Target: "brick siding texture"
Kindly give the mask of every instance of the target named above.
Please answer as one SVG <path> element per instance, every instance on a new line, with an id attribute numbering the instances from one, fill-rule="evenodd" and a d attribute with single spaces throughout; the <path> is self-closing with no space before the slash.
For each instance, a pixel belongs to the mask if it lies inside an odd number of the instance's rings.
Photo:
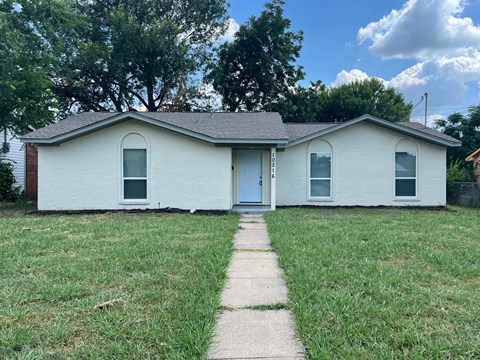
<path id="1" fill-rule="evenodd" d="M 36 144 L 27 144 L 25 148 L 26 148 L 26 174 L 25 189 L 26 197 L 30 199 L 37 199 L 38 183 L 38 150 Z"/>

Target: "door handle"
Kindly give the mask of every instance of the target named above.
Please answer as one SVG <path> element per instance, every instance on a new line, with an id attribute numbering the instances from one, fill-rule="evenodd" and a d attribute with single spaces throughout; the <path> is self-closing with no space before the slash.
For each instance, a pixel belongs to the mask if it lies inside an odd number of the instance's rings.
<path id="1" fill-rule="evenodd" d="M 259 184 L 261 187 L 262 183 L 262 180 L 259 180 Z"/>

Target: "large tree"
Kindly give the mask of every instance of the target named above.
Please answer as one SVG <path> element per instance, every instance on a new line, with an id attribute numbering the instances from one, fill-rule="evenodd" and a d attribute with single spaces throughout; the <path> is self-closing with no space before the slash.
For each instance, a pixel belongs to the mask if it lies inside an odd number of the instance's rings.
<path id="1" fill-rule="evenodd" d="M 229 111 L 241 111 L 271 110 L 278 101 L 286 96 L 299 80 L 305 77 L 302 68 L 294 63 L 299 57 L 303 36 L 302 32 L 295 32 L 289 31 L 291 21 L 283 16 L 284 0 L 273 0 L 272 2 L 265 4 L 265 8 L 258 17 L 251 17 L 245 24 L 241 25 L 232 42 L 226 42 L 218 48 L 218 62 L 211 70 L 207 78 L 212 83 L 214 88 L 223 98 L 223 107 Z"/>
<path id="2" fill-rule="evenodd" d="M 456 112 L 451 114 L 445 119 L 440 119 L 436 121 L 436 125 L 446 134 L 462 141 L 462 146 L 460 147 L 449 148 L 447 151 L 447 155 L 448 165 L 457 162 L 462 167 L 467 168 L 471 170 L 471 164 L 464 161 L 467 156 L 472 153 L 480 147 L 480 105 L 478 105 L 469 107 L 467 115 Z"/>
<path id="3" fill-rule="evenodd" d="M 6 129 L 16 134 L 23 134 L 28 126 L 41 127 L 53 120 L 53 111 L 58 105 L 51 91 L 54 68 L 54 59 L 59 56 L 58 50 L 66 43 L 65 39 L 69 38 L 70 29 L 77 20 L 72 16 L 71 9 L 65 1 L 59 0 L 39 0 L 35 1 L 23 0 L 2 0 L 0 4 L 0 131 Z"/>
<path id="4" fill-rule="evenodd" d="M 343 121 L 355 118 L 364 114 L 368 114 L 394 122 L 403 121 L 409 121 L 413 105 L 405 102 L 404 95 L 393 88 L 387 86 L 380 80 L 376 78 L 370 78 L 362 81 L 356 81 L 328 89 L 325 98 L 325 106 L 323 107 L 320 121 Z"/>
<path id="5" fill-rule="evenodd" d="M 77 49 L 65 57 L 63 70 L 55 80 L 54 93 L 59 96 L 64 106 L 74 110 L 115 111 L 142 109 L 153 111 L 183 109 L 188 107 L 189 88 L 206 62 L 206 50 L 222 34 L 226 21 L 226 0 L 96 0 L 76 0 L 76 9 L 86 20 Z"/>
<path id="6" fill-rule="evenodd" d="M 324 116 L 325 108 L 327 104 L 326 100 L 327 88 L 319 79 L 316 83 L 311 83 L 307 88 L 299 85 L 289 91 L 276 103 L 272 105 L 272 110 L 280 113 L 284 122 L 314 122 L 325 121 Z"/>
<path id="7" fill-rule="evenodd" d="M 306 88 L 298 86 L 293 89 L 274 106 L 274 110 L 279 111 L 286 122 L 340 122 L 353 119 L 364 114 L 368 114 L 391 121 L 408 121 L 412 110 L 412 104 L 405 102 L 404 95 L 392 88 L 386 86 L 381 80 L 372 78 L 361 81 L 357 81 L 334 87 L 327 88 L 320 80 Z"/>

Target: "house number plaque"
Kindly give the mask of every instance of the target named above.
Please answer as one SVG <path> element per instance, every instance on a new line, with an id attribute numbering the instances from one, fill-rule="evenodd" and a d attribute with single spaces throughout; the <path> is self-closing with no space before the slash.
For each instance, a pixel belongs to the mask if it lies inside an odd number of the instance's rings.
<path id="1" fill-rule="evenodd" d="M 276 157 L 275 152 L 272 153 L 271 164 L 271 178 L 274 179 L 275 179 L 276 162 Z"/>

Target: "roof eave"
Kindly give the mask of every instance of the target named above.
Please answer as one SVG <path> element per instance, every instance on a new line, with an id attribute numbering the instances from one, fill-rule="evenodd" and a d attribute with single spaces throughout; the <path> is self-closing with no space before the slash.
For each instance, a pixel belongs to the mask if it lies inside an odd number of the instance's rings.
<path id="1" fill-rule="evenodd" d="M 125 112 L 107 118 L 97 122 L 48 139 L 27 137 L 20 137 L 20 140 L 25 143 L 50 144 L 59 144 L 101 129 L 122 121 L 133 119 L 145 122 L 169 130 L 188 136 L 214 144 L 231 143 L 270 144 L 275 145 L 288 143 L 288 139 L 220 139 L 201 134 L 191 130 L 186 129 L 154 119 L 142 115 L 134 112 Z"/>
<path id="2" fill-rule="evenodd" d="M 197 133 L 155 120 L 134 112 L 124 112 L 126 113 L 117 114 L 89 125 L 46 139 L 38 139 L 26 137 L 19 138 L 22 142 L 26 142 L 42 144 L 58 144 L 84 135 L 101 129 L 122 121 L 133 119 L 141 121 L 166 128 L 177 132 L 181 132 L 187 135 L 199 138 L 203 140 L 211 142 L 211 138 Z"/>
<path id="3" fill-rule="evenodd" d="M 425 133 L 390 121 L 385 120 L 369 115 L 363 115 L 359 117 L 348 121 L 314 133 L 288 143 L 285 147 L 290 147 L 313 139 L 320 136 L 336 131 L 363 121 L 370 122 L 388 129 L 392 129 L 397 131 L 423 140 L 434 144 L 453 147 L 459 147 L 463 144 L 460 141 L 454 142 L 431 135 Z"/>
<path id="4" fill-rule="evenodd" d="M 473 153 L 468 156 L 465 160 L 466 161 L 475 161 L 478 155 L 479 157 L 480 155 L 480 149 L 477 150 Z"/>
<path id="5" fill-rule="evenodd" d="M 212 142 L 215 144 L 235 144 L 233 145 L 240 144 L 247 144 L 245 145 L 254 144 L 264 144 L 279 145 L 283 145 L 288 143 L 288 139 L 216 139 Z"/>

